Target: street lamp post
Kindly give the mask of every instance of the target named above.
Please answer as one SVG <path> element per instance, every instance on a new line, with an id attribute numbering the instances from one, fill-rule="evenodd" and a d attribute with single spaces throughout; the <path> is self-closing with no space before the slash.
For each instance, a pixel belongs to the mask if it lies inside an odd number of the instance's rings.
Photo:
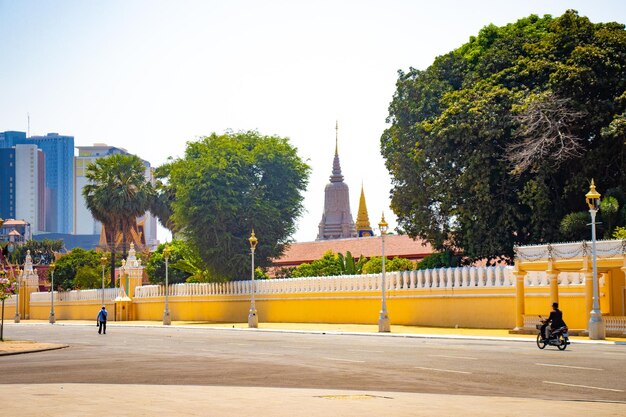
<path id="1" fill-rule="evenodd" d="M 105 257 L 104 253 L 100 259 L 100 261 L 102 268 L 102 307 L 105 307 L 105 268 L 108 261 L 106 255 Z"/>
<path id="2" fill-rule="evenodd" d="M 251 235 L 249 239 L 251 251 L 251 306 L 249 311 L 248 320 L 248 324 L 249 328 L 258 328 L 258 319 L 257 312 L 255 306 L 255 282 L 254 259 L 254 255 L 258 240 L 255 235 L 254 231 L 253 229 Z"/>
<path id="3" fill-rule="evenodd" d="M 168 272 L 168 264 L 170 256 L 170 250 L 168 246 L 166 246 L 163 251 L 163 257 L 165 260 L 166 269 L 165 267 L 165 307 L 163 317 L 163 325 L 171 325 L 171 318 L 169 309 L 168 298 L 169 291 Z"/>
<path id="4" fill-rule="evenodd" d="M 54 262 L 50 264 L 49 269 L 51 272 L 51 308 L 50 312 L 49 321 L 50 325 L 55 323 L 54 302 L 54 271 L 56 266 L 55 266 Z"/>
<path id="5" fill-rule="evenodd" d="M 15 269 L 14 274 L 17 274 L 17 279 L 16 308 L 14 320 L 15 323 L 20 323 L 21 316 L 20 312 L 20 308 L 19 303 L 20 305 L 21 287 L 21 271 L 18 264 L 16 271 Z"/>
<path id="6" fill-rule="evenodd" d="M 586 202 L 588 206 L 591 217 L 592 241 L 592 262 L 593 302 L 588 325 L 589 338 L 593 340 L 601 340 L 605 339 L 606 333 L 605 325 L 599 303 L 599 294 L 597 270 L 596 237 L 596 221 L 595 223 L 596 214 L 599 208 L 601 195 L 596 191 L 594 182 L 592 178 L 589 191 L 586 195 Z"/>
<path id="7" fill-rule="evenodd" d="M 382 251 L 382 307 L 379 316 L 378 324 L 379 332 L 390 332 L 390 322 L 386 304 L 386 292 L 385 269 L 385 259 L 384 244 L 385 236 L 388 230 L 388 224 L 385 220 L 383 211 L 381 220 L 379 224 L 379 228 L 381 233 Z"/>

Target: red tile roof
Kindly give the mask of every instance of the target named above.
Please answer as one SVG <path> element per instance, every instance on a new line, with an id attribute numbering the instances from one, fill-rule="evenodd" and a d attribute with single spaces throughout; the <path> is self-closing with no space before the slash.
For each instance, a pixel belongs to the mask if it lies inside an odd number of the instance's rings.
<path id="1" fill-rule="evenodd" d="M 328 240 L 309 242 L 294 243 L 288 246 L 283 256 L 273 261 L 273 266 L 296 266 L 305 262 L 311 262 L 321 258 L 326 251 L 331 250 L 335 253 L 345 254 L 349 250 L 354 257 L 363 256 L 367 258 L 381 255 L 381 236 Z M 422 240 L 414 240 L 405 235 L 386 235 L 385 240 L 385 254 L 387 258 L 401 257 L 413 260 L 419 260 L 434 252 L 430 244 Z"/>

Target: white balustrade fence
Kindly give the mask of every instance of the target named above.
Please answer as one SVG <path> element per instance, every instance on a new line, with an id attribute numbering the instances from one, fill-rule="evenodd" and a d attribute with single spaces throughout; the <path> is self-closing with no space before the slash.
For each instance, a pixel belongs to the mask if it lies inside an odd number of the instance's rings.
<path id="1" fill-rule="evenodd" d="M 496 266 L 498 267 L 470 267 L 404 271 L 386 273 L 386 289 L 396 291 L 419 289 L 436 289 L 480 287 L 514 287 L 514 281 L 511 267 Z M 353 292 L 381 291 L 382 274 L 363 274 L 365 275 L 316 277 L 259 280 L 255 280 L 256 294 L 262 294 L 341 292 Z M 199 283 L 177 284 L 170 285 L 168 296 L 221 295 L 241 295 L 250 294 L 252 289 L 252 281 L 234 281 L 223 283 Z M 135 288 L 135 298 L 161 297 L 165 295 L 165 288 L 161 285 L 148 285 Z"/>
<path id="2" fill-rule="evenodd" d="M 54 301 L 77 301 L 102 300 L 102 289 L 90 289 L 88 290 L 76 290 L 60 292 L 56 291 L 54 293 Z M 50 292 L 35 292 L 30 295 L 31 302 L 50 302 L 51 298 Z M 107 301 L 111 301 L 115 299 L 119 292 L 119 288 L 104 288 L 104 299 Z"/>

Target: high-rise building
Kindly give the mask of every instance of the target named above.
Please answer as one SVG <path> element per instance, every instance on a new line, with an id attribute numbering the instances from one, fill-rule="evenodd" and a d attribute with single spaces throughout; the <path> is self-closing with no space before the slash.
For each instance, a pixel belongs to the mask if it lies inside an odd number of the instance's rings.
<path id="1" fill-rule="evenodd" d="M 40 186 L 38 180 L 33 179 L 33 183 L 37 182 L 37 199 L 44 195 L 44 200 L 36 206 L 37 214 L 36 219 L 30 220 L 38 223 L 36 230 L 57 233 L 73 233 L 74 204 L 73 181 L 74 137 L 59 135 L 55 133 L 50 133 L 45 136 L 36 136 L 28 138 L 24 132 L 6 131 L 8 132 L 0 132 L 0 148 L 11 148 L 17 145 L 35 145 L 43 151 L 44 164 L 36 163 L 37 169 L 32 172 L 39 179 L 45 166 L 45 183 Z M 37 160 L 42 157 L 38 153 Z M 1 199 L 4 194 L 0 194 Z"/>
<path id="2" fill-rule="evenodd" d="M 7 147 L 8 148 L 0 148 L 0 218 L 7 219 L 15 219 L 15 149 Z"/>
<path id="3" fill-rule="evenodd" d="M 39 162 L 37 145 L 31 144 L 16 144 L 14 148 L 15 150 L 15 218 L 24 220 L 30 223 L 31 230 L 36 231 L 40 230 L 38 223 L 39 217 L 39 173 L 38 162 Z"/>
<path id="4" fill-rule="evenodd" d="M 45 156 L 46 180 L 46 187 L 48 191 L 45 202 L 47 210 L 45 231 L 60 233 L 73 233 L 74 201 L 74 137 L 61 135 L 54 133 L 49 133 L 45 136 L 36 136 L 28 138 L 26 143 L 34 143 L 42 150 Z"/>

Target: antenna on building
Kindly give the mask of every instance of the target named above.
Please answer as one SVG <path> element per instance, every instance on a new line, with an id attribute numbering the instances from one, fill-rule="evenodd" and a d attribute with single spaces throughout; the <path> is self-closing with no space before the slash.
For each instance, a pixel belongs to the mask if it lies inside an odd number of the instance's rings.
<path id="1" fill-rule="evenodd" d="M 28 112 L 27 115 L 27 137 L 30 137 L 30 116 Z"/>

